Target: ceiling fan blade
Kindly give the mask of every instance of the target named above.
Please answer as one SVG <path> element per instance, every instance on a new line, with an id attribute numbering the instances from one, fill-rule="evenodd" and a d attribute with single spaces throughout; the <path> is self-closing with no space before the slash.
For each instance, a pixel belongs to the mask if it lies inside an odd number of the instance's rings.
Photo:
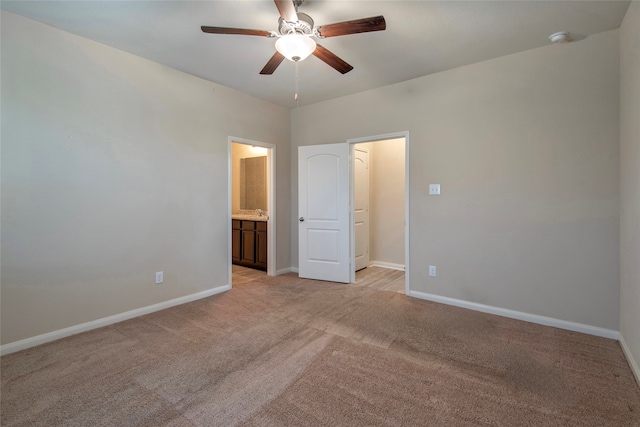
<path id="1" fill-rule="evenodd" d="M 298 22 L 298 18 L 295 6 L 292 0 L 274 0 L 274 1 L 283 20 L 287 22 Z"/>
<path id="2" fill-rule="evenodd" d="M 317 28 L 319 35 L 324 38 L 345 35 L 368 32 L 386 30 L 386 22 L 383 16 L 375 16 L 377 17 L 372 17 L 321 26 Z"/>
<path id="3" fill-rule="evenodd" d="M 312 54 L 338 71 L 343 74 L 347 73 L 353 69 L 353 67 L 347 63 L 327 49 L 322 46 L 318 44 Z"/>
<path id="4" fill-rule="evenodd" d="M 221 27 L 201 26 L 202 31 L 206 33 L 219 34 L 227 34 L 244 35 L 261 36 L 270 37 L 271 33 L 269 31 L 259 30 L 245 29 L 231 28 Z"/>
<path id="5" fill-rule="evenodd" d="M 260 72 L 260 74 L 265 75 L 271 75 L 285 58 L 283 55 L 276 51 L 264 67 Z"/>

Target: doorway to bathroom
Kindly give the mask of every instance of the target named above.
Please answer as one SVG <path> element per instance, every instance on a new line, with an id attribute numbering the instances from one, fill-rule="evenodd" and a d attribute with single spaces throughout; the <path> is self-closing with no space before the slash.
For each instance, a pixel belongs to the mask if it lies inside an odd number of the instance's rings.
<path id="1" fill-rule="evenodd" d="M 241 138 L 229 137 L 228 144 L 229 161 L 228 240 L 229 284 L 236 270 L 246 271 L 248 267 L 252 275 L 260 274 L 275 275 L 275 244 L 276 240 L 275 221 L 276 216 L 275 203 L 275 145 Z"/>

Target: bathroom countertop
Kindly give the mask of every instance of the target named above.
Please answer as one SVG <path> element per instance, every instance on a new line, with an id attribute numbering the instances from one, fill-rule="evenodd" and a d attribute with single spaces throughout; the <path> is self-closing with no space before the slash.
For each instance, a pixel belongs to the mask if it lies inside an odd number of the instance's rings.
<path id="1" fill-rule="evenodd" d="M 267 222 L 269 218 L 267 217 L 269 216 L 263 216 L 252 214 L 232 214 L 232 219 L 239 220 L 243 220 L 258 221 Z"/>

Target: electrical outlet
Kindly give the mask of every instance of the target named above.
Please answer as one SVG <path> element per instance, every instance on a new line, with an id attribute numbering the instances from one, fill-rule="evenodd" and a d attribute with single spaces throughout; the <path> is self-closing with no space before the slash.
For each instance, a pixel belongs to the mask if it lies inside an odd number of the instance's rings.
<path id="1" fill-rule="evenodd" d="M 436 277 L 437 275 L 436 266 L 430 265 L 429 268 L 429 276 L 432 277 Z"/>
<path id="2" fill-rule="evenodd" d="M 157 284 L 159 284 L 163 283 L 163 271 L 160 271 L 155 273 L 155 283 Z"/>
<path id="3" fill-rule="evenodd" d="M 440 195 L 440 184 L 429 184 L 429 194 L 432 195 Z"/>

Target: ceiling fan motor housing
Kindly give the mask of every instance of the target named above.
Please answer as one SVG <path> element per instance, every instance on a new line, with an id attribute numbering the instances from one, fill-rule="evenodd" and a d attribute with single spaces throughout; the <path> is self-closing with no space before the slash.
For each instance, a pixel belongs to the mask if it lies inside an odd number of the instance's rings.
<path id="1" fill-rule="evenodd" d="M 284 35 L 294 33 L 309 35 L 313 35 L 314 22 L 312 18 L 306 14 L 298 12 L 298 21 L 293 23 L 287 22 L 280 17 L 279 22 L 278 30 L 281 35 Z"/>

